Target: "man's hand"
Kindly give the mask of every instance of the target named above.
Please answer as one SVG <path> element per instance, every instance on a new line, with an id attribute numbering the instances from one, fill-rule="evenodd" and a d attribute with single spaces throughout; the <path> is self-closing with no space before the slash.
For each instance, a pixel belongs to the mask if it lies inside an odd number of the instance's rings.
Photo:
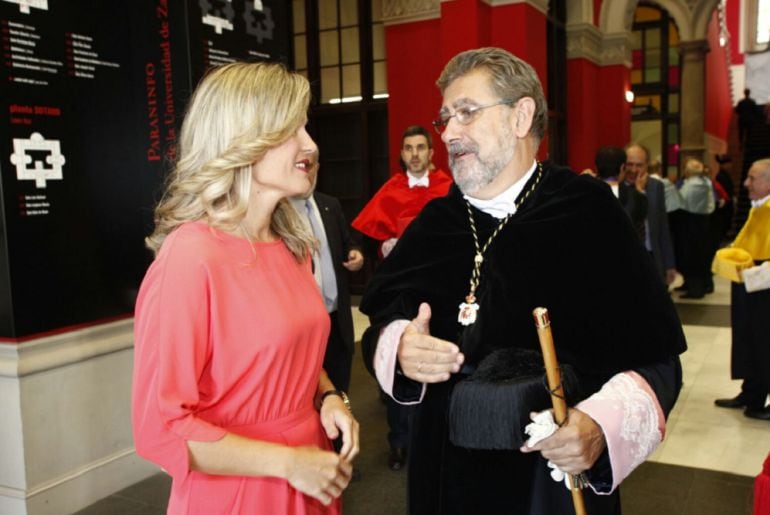
<path id="1" fill-rule="evenodd" d="M 588 415 L 576 409 L 569 408 L 567 420 L 554 434 L 531 447 L 524 444 L 519 450 L 524 453 L 540 451 L 543 457 L 552 462 L 563 472 L 573 474 L 579 474 L 592 467 L 606 447 L 606 441 L 601 427 Z"/>
<path id="2" fill-rule="evenodd" d="M 343 262 L 343 267 L 352 272 L 360 270 L 364 263 L 364 259 L 363 255 L 358 249 L 352 249 L 348 252 L 347 261 Z"/>
<path id="3" fill-rule="evenodd" d="M 649 175 L 647 171 L 643 170 L 638 173 L 636 178 L 634 184 L 638 192 L 645 194 L 646 192 L 646 186 L 649 179 Z"/>
<path id="4" fill-rule="evenodd" d="M 405 375 L 411 379 L 425 383 L 436 383 L 448 380 L 451 374 L 459 371 L 465 357 L 460 351 L 458 346 L 450 342 L 431 336 L 429 332 L 429 324 L 431 316 L 430 306 L 426 303 L 421 303 L 417 317 L 407 326 L 402 335 L 398 349 L 398 360 Z"/>
<path id="5" fill-rule="evenodd" d="M 666 270 L 665 275 L 666 284 L 669 285 L 673 283 L 677 276 L 677 272 L 675 268 L 670 268 Z"/>

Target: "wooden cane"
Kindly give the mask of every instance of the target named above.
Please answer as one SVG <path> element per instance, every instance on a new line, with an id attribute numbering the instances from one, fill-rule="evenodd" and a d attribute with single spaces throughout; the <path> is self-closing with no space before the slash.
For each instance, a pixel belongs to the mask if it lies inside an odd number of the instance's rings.
<path id="1" fill-rule="evenodd" d="M 567 406 L 565 398 L 565 392 L 561 380 L 561 374 L 554 346 L 548 311 L 545 307 L 537 307 L 533 311 L 537 332 L 545 366 L 548 385 L 551 395 L 555 423 L 560 426 L 567 421 Z M 576 515 L 587 515 L 583 494 L 576 476 L 570 473 L 569 478 L 570 490 Z"/>

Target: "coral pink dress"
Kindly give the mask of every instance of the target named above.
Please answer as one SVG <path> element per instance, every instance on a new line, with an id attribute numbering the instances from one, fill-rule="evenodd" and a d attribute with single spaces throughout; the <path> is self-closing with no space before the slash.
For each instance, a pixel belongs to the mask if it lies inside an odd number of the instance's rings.
<path id="1" fill-rule="evenodd" d="M 133 384 L 132 419 L 137 454 L 162 466 L 173 478 L 168 514 L 324 514 L 341 512 L 339 500 L 328 507 L 292 488 L 286 480 L 270 477 L 214 476 L 190 470 L 186 440 L 216 441 L 229 432 L 252 438 L 294 446 L 312 446 L 331 450 L 313 403 L 329 330 L 329 319 L 308 263 L 299 264 L 281 241 L 250 244 L 247 240 L 213 229 L 202 221 L 183 224 L 167 237 L 156 259 L 149 268 L 140 289 L 135 316 L 135 364 Z"/>

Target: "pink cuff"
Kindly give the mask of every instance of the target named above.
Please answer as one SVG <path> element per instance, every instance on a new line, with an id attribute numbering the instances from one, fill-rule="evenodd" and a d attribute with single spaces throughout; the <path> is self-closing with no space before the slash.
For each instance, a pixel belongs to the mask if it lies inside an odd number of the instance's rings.
<path id="1" fill-rule="evenodd" d="M 402 335 L 406 327 L 410 322 L 407 320 L 395 320 L 387 325 L 381 330 L 374 359 L 373 367 L 375 371 L 375 375 L 383 391 L 400 404 L 407 405 L 419 404 L 423 399 L 426 389 L 426 384 L 422 385 L 420 397 L 417 401 L 405 402 L 400 401 L 393 396 L 393 387 L 395 379 L 398 347 Z"/>
<path id="2" fill-rule="evenodd" d="M 615 490 L 622 481 L 656 449 L 665 434 L 665 417 L 655 394 L 646 381 L 638 374 L 632 371 L 616 374 L 595 394 L 578 404 L 576 408 L 590 416 L 602 428 L 607 445 L 613 476 L 613 483 L 610 492 L 595 492 L 599 494 L 608 494 Z"/>

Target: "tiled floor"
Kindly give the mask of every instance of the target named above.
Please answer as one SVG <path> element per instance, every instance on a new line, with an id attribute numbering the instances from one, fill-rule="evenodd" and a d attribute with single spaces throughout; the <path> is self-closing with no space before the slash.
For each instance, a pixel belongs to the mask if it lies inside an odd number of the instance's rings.
<path id="1" fill-rule="evenodd" d="M 729 374 L 731 337 L 729 325 L 729 283 L 716 277 L 716 292 L 702 300 L 678 304 L 689 347 L 682 359 L 684 374 L 684 385 L 678 401 L 669 418 L 666 439 L 653 455 L 651 461 L 751 476 L 757 476 L 770 449 L 770 422 L 748 419 L 740 411 L 714 407 L 713 400 L 719 397 L 733 397 L 740 392 L 740 381 L 732 381 Z"/>
<path id="2" fill-rule="evenodd" d="M 683 355 L 684 385 L 678 402 L 669 419 L 666 439 L 647 463 L 638 468 L 624 483 L 622 496 L 624 515 L 747 515 L 751 514 L 753 477 L 760 472 L 763 460 L 770 450 L 770 423 L 745 418 L 741 411 L 716 408 L 713 403 L 714 398 L 735 396 L 741 383 L 729 379 L 730 344 L 729 315 L 729 284 L 717 279 L 715 293 L 702 300 L 676 304 L 688 338 L 689 350 Z M 390 471 L 385 465 L 387 453 L 385 411 L 378 399 L 376 387 L 356 355 L 354 365 L 351 395 L 362 429 L 362 453 L 356 463 L 362 478 L 351 484 L 344 496 L 345 515 L 399 515 L 404 513 L 405 474 Z M 159 474 L 111 496 L 81 511 L 78 515 L 106 515 L 163 514 L 170 483 L 165 475 Z M 366 319 L 355 311 L 357 340 L 366 325 Z"/>

